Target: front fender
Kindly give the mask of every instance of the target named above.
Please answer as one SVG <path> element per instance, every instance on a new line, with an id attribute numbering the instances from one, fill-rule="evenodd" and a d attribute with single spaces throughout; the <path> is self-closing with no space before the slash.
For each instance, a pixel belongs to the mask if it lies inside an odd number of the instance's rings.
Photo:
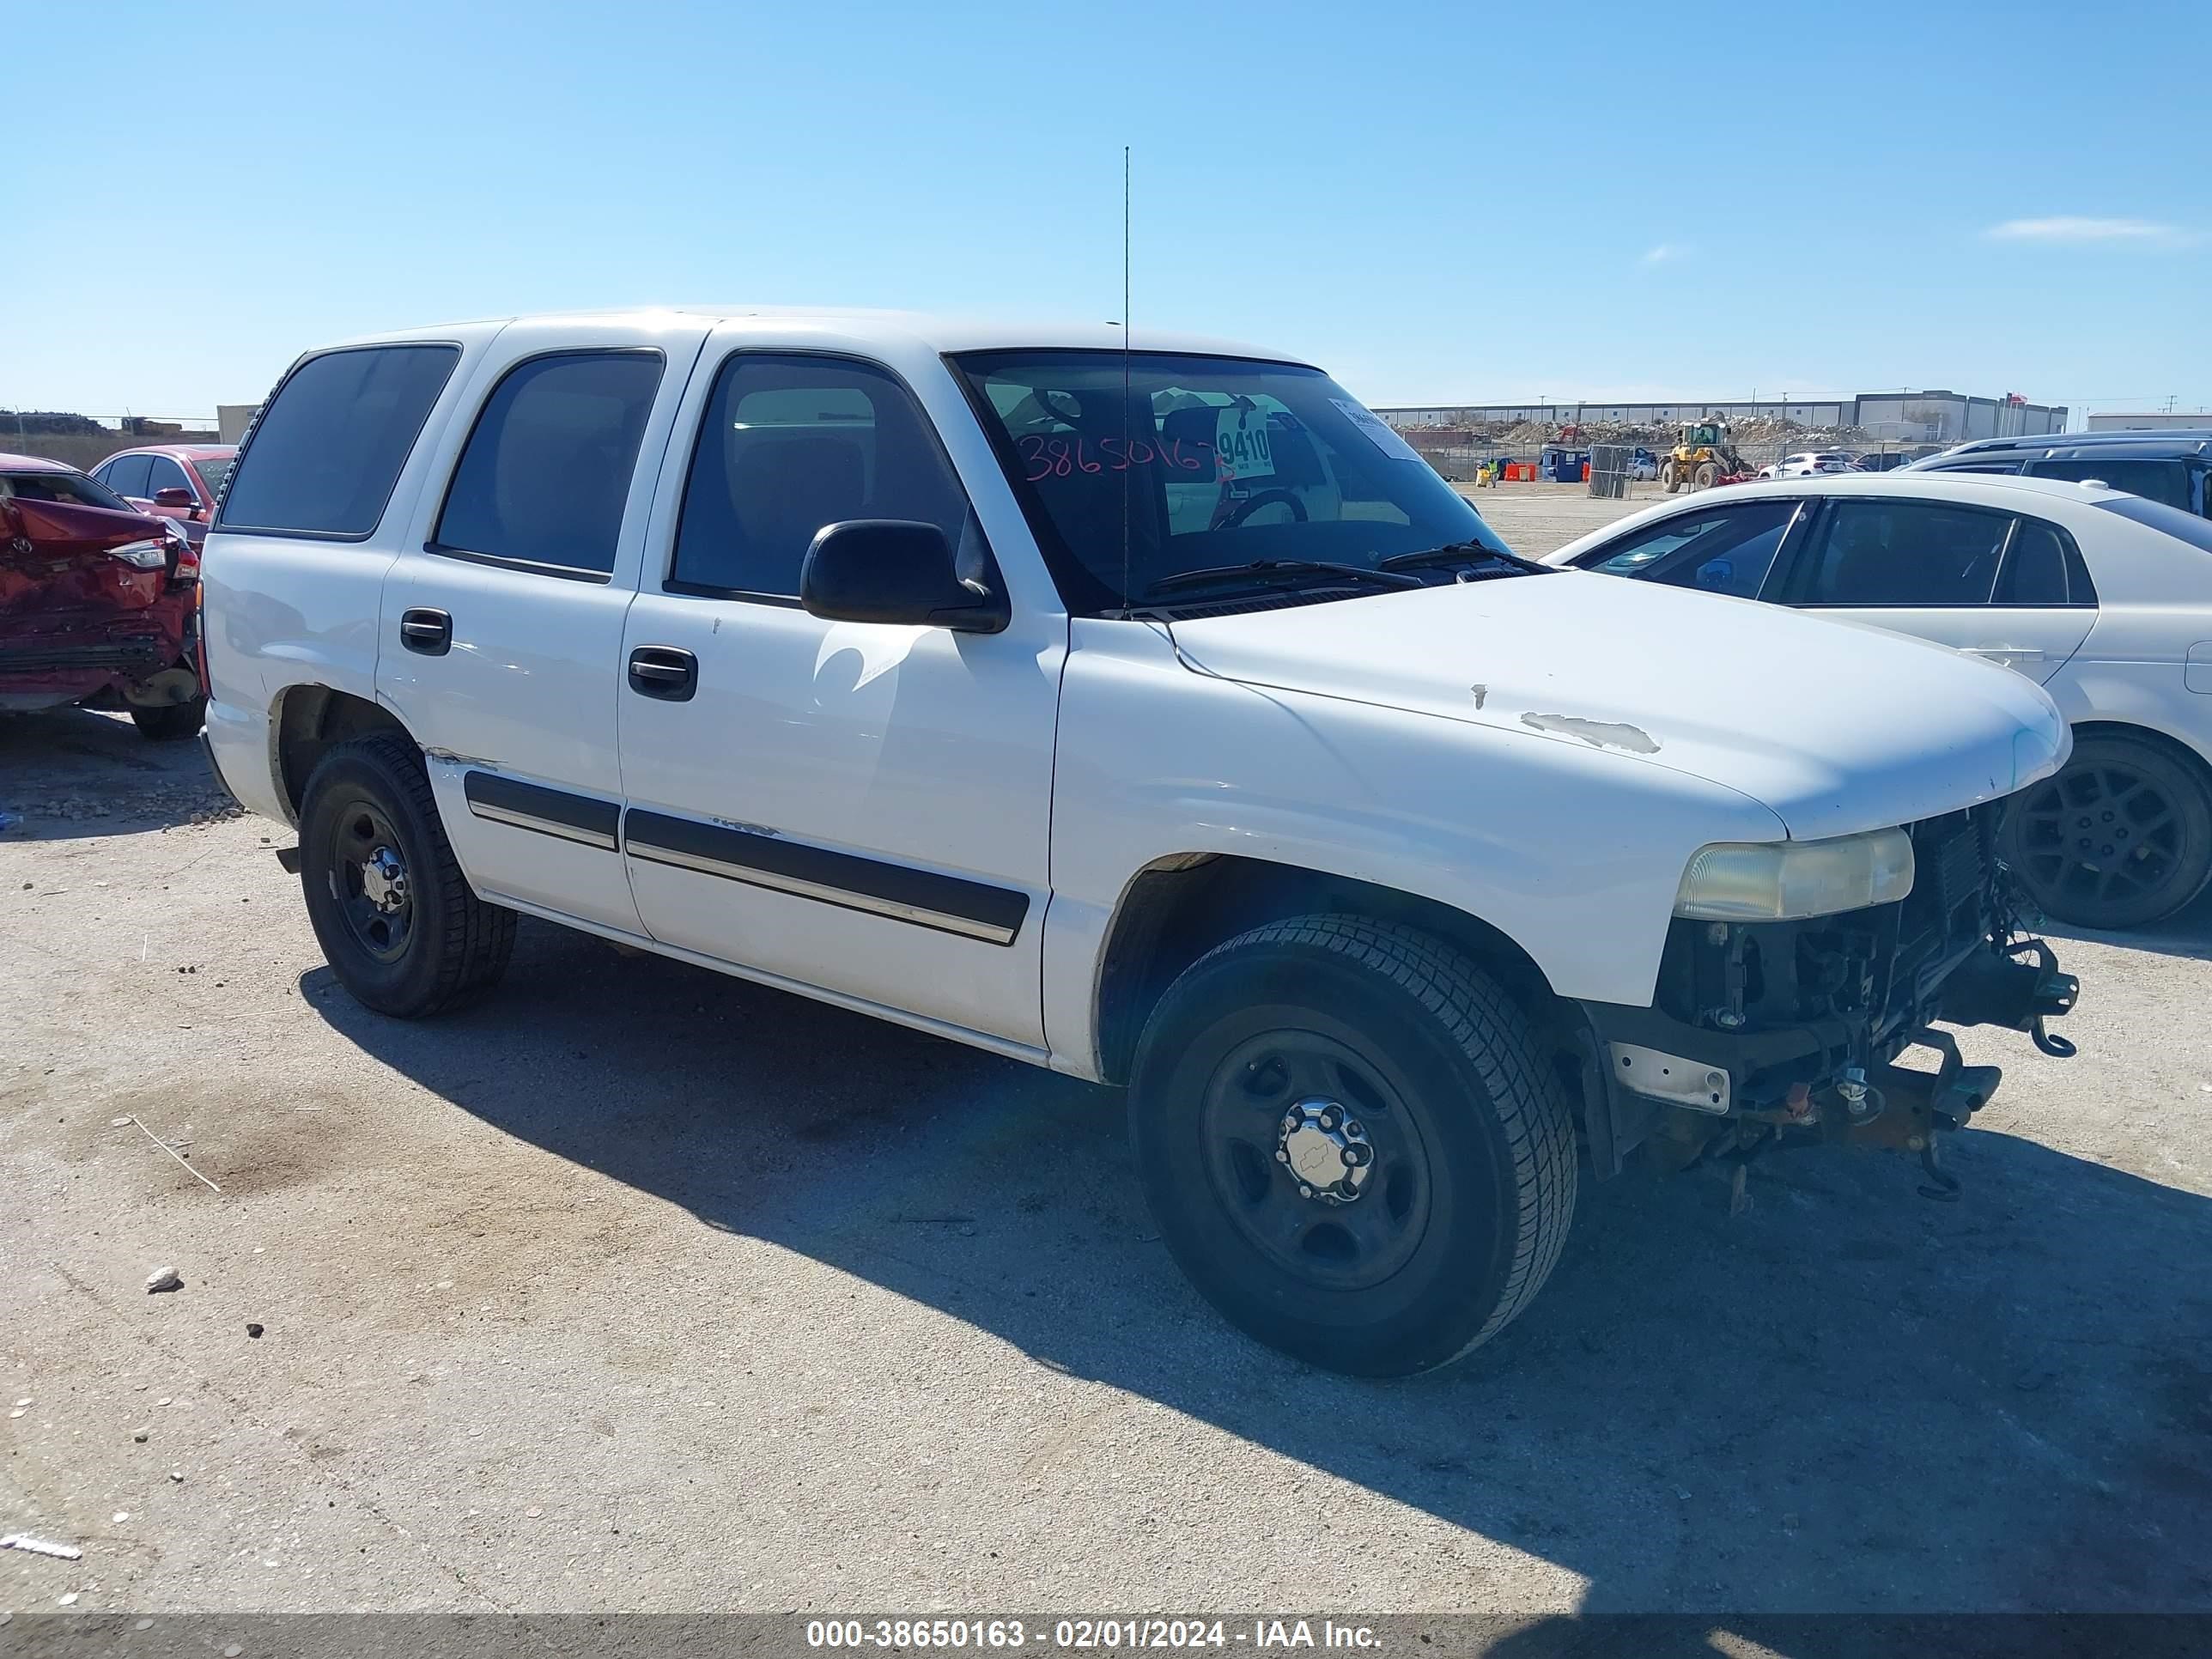
<path id="1" fill-rule="evenodd" d="M 1078 621 L 1064 678 L 1054 791 L 1052 900 L 1044 937 L 1045 1011 L 1049 1046 L 1079 1071 L 1096 1066 L 1095 987 L 1116 912 L 1139 872 L 1176 854 L 1218 854 L 1253 859 L 1413 893 L 1475 917 L 1514 941 L 1564 997 L 1642 1005 L 1650 1000 L 1680 873 L 1697 848 L 1714 840 L 1785 840 L 1784 823 L 1767 807 L 1721 785 L 1588 748 L 1408 711 L 1237 683 L 1183 668 L 1167 641 L 1144 627 Z"/>

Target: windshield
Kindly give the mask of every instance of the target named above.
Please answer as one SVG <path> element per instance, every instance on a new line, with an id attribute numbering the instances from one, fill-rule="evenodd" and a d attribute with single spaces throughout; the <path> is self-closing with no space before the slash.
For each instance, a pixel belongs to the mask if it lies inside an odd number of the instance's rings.
<path id="1" fill-rule="evenodd" d="M 1316 561 L 1370 569 L 1387 558 L 1464 543 L 1506 550 L 1477 512 L 1390 429 L 1318 370 L 1272 362 L 1166 354 L 1041 350 L 972 354 L 956 359 L 1072 612 L 1098 614 L 1158 600 L 1158 585 L 1182 574 L 1267 562 Z M 1233 580 L 1206 591 L 1212 599 L 1237 591 Z"/>
<path id="2" fill-rule="evenodd" d="M 210 497 L 219 494 L 234 464 L 234 457 L 194 458 L 190 464 L 199 477 Z"/>
<path id="3" fill-rule="evenodd" d="M 118 494 L 88 476 L 75 473 L 36 471 L 29 472 L 0 473 L 0 495 L 33 501 L 52 502 L 134 513 L 138 511 Z"/>

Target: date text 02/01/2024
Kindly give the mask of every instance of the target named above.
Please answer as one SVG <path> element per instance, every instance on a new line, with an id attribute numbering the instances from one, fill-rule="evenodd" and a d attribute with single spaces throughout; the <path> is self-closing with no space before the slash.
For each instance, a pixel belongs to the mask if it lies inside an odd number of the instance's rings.
<path id="1" fill-rule="evenodd" d="M 1297 1619 L 1255 1620 L 1248 1629 L 1233 1627 L 1222 1619 L 1062 1618 L 1053 1624 L 1048 1644 L 1043 1626 L 1017 1619 L 813 1620 L 805 1626 L 806 1644 L 816 1649 L 921 1648 L 1006 1650 L 1036 1644 L 1079 1650 L 1130 1648 L 1172 1650 L 1220 1648 L 1233 1644 L 1263 1649 L 1323 1648 L 1366 1650 L 1380 1645 L 1369 1626 Z"/>

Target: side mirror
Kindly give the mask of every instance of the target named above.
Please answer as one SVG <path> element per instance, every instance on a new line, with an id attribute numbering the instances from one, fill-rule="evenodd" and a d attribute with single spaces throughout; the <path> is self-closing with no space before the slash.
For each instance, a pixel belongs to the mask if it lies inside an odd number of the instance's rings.
<path id="1" fill-rule="evenodd" d="M 956 630 L 989 633 L 1002 630 L 1011 619 L 1006 600 L 978 579 L 964 579 L 957 573 L 952 546 L 939 526 L 924 522 L 860 519 L 826 525 L 817 533 L 803 562 L 800 576 L 800 604 L 811 616 L 831 620 L 946 627 Z"/>
<path id="2" fill-rule="evenodd" d="M 180 487 L 166 487 L 155 491 L 151 499 L 156 507 L 177 508 L 192 508 L 198 507 L 196 499 L 189 489 Z"/>

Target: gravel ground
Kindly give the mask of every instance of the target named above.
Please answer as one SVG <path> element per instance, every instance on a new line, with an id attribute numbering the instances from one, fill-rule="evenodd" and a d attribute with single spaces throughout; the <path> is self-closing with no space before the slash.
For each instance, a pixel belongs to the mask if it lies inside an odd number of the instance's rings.
<path id="1" fill-rule="evenodd" d="M 1543 483 L 1519 483 L 1481 489 L 1463 485 L 1460 489 L 1515 552 L 1531 558 L 1541 556 L 1590 532 L 1668 498 L 1656 483 L 1632 485 L 1632 495 L 1626 500 L 1593 499 L 1583 485 Z"/>
<path id="2" fill-rule="evenodd" d="M 147 744 L 120 719 L 81 712 L 1 722 L 0 886 L 0 1527 L 82 1547 L 76 1563 L 0 1552 L 0 1607 L 100 1610 L 601 1609 L 1516 1611 L 2212 1608 L 2212 1291 L 2211 906 L 2155 939 L 2062 945 L 2086 986 L 2072 1062 L 2039 1058 L 2021 1036 L 1969 1032 L 1966 1057 L 2008 1066 L 2006 1090 L 1952 1156 L 1963 1202 L 1921 1200 L 1913 1166 L 1872 1155 L 1801 1153 L 1753 1167 L 1747 1214 L 1706 1175 L 1589 1188 L 1562 1265 L 1530 1313 L 1455 1373 L 1383 1386 L 1317 1375 L 1225 1332 L 1168 1263 L 1138 1197 L 1115 1094 L 529 921 L 505 987 L 477 1011 L 416 1025 L 369 1016 L 334 986 L 274 851 L 287 832 L 222 812 L 193 748 Z"/>

